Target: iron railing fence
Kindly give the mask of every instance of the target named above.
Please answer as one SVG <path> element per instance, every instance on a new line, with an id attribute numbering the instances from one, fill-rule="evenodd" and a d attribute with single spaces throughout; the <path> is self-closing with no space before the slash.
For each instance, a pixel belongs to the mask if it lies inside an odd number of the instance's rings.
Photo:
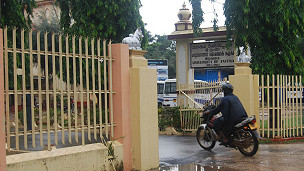
<path id="1" fill-rule="evenodd" d="M 303 92 L 302 77 L 300 76 L 276 75 L 268 76 L 260 75 L 260 84 L 259 88 L 260 96 L 259 100 L 260 102 L 260 135 L 267 138 L 286 137 L 292 137 L 303 136 Z"/>
<path id="2" fill-rule="evenodd" d="M 34 150 L 40 144 L 41 147 L 47 146 L 48 151 L 53 144 L 78 143 L 84 145 L 88 142 L 106 137 L 113 133 L 113 110 L 112 69 L 111 42 L 94 38 L 83 38 L 79 36 L 73 36 L 29 30 L 5 27 L 4 32 L 4 75 L 6 122 L 6 133 L 7 149 L 29 149 L 30 141 Z"/>

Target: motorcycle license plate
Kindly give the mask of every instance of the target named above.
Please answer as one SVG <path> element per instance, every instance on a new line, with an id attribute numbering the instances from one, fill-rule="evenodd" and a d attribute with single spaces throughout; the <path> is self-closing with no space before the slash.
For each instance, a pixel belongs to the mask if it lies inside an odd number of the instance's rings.
<path id="1" fill-rule="evenodd" d="M 251 130 L 258 129 L 259 127 L 257 123 L 253 123 L 255 124 L 249 124 L 249 126 Z"/>

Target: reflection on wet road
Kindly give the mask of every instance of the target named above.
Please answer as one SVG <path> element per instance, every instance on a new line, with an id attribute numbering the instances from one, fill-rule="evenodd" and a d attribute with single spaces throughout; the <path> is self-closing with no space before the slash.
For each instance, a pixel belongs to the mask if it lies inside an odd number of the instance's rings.
<path id="1" fill-rule="evenodd" d="M 237 170 L 235 171 L 244 170 L 304 170 L 304 144 L 296 143 L 298 144 L 260 144 L 259 151 L 252 157 L 244 157 L 240 152 L 235 149 L 220 146 L 216 145 L 213 150 L 209 151 L 203 150 L 198 144 L 195 137 L 191 136 L 167 136 L 159 135 L 160 168 L 155 170 L 170 171 L 211 171 L 215 170 L 224 171 Z"/>
<path id="2" fill-rule="evenodd" d="M 158 170 L 163 171 L 237 171 L 236 169 L 226 168 L 219 166 L 201 166 L 197 164 L 185 164 L 183 165 L 170 166 L 162 167 Z"/>

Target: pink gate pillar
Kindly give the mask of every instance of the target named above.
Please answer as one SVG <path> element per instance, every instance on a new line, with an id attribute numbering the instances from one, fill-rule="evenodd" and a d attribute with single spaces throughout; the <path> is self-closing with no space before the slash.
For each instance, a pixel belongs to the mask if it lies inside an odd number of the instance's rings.
<path id="1" fill-rule="evenodd" d="M 125 44 L 112 44 L 112 56 L 114 60 L 112 64 L 113 73 L 112 78 L 113 76 L 112 84 L 113 82 L 113 91 L 115 91 L 115 94 L 113 94 L 113 111 L 114 121 L 116 125 L 114 129 L 114 135 L 113 140 L 118 139 L 119 142 L 123 144 L 123 160 L 124 170 L 132 170 L 132 140 L 131 123 L 130 100 L 130 82 L 129 59 L 129 46 Z"/>
<path id="2" fill-rule="evenodd" d="M 6 171 L 6 159 L 5 134 L 5 128 L 4 121 L 5 117 L 4 102 L 4 77 L 3 52 L 3 31 L 4 30 L 0 29 L 0 170 L 2 171 Z"/>

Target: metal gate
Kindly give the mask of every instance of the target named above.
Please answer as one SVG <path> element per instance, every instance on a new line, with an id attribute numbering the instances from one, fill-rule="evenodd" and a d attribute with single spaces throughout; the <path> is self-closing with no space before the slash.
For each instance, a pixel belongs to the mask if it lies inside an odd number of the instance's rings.
<path id="1" fill-rule="evenodd" d="M 107 50 L 107 42 L 99 39 L 89 38 L 50 33 L 42 33 L 38 31 L 10 28 L 4 28 L 4 76 L 6 119 L 6 131 L 7 149 L 22 149 L 27 150 L 30 144 L 35 149 L 46 146 L 50 151 L 52 143 L 55 145 L 75 142 L 83 145 L 87 142 L 103 138 L 103 131 L 108 138 L 110 131 L 113 135 L 113 118 L 112 97 L 113 93 L 112 86 L 112 67 L 111 46 Z"/>
<path id="2" fill-rule="evenodd" d="M 219 81 L 207 82 L 204 81 L 196 82 L 193 84 L 179 84 L 178 87 L 178 104 L 180 108 L 181 127 L 183 131 L 196 131 L 196 130 L 201 123 L 201 121 L 200 117 L 202 113 L 201 113 L 204 106 L 210 104 L 218 105 L 220 103 L 220 99 L 223 97 L 223 93 L 221 91 L 221 87 L 223 82 L 227 82 L 227 81 L 226 77 L 223 81 Z"/>

